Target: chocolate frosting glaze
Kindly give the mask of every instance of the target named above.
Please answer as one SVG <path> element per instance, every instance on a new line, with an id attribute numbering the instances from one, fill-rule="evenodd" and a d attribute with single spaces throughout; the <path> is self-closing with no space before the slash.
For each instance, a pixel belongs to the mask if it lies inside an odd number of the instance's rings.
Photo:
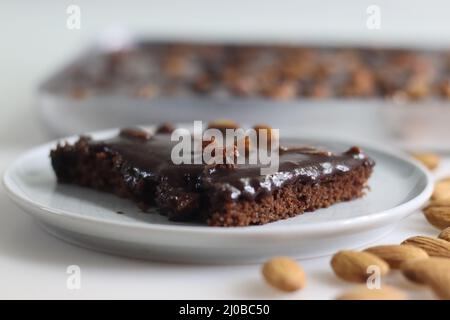
<path id="1" fill-rule="evenodd" d="M 157 134 L 151 137 L 130 136 L 120 135 L 111 139 L 100 141 L 91 140 L 88 145 L 96 151 L 119 154 L 124 163 L 122 170 L 127 182 L 131 187 L 143 180 L 150 183 L 159 181 L 163 181 L 172 187 L 189 192 L 213 192 L 215 196 L 219 195 L 228 201 L 237 200 L 241 197 L 248 198 L 253 198 L 263 193 L 271 192 L 281 187 L 287 183 L 319 183 L 332 179 L 334 175 L 346 172 L 357 166 L 374 166 L 374 161 L 363 153 L 359 148 L 353 147 L 342 153 L 336 154 L 306 146 L 300 139 L 280 140 L 279 167 L 276 173 L 269 175 L 261 175 L 261 165 L 238 164 L 233 167 L 218 166 L 203 164 L 187 164 L 177 165 L 172 162 L 171 157 L 172 148 L 178 142 L 171 142 L 169 134 Z M 192 157 L 201 156 L 192 154 Z"/>

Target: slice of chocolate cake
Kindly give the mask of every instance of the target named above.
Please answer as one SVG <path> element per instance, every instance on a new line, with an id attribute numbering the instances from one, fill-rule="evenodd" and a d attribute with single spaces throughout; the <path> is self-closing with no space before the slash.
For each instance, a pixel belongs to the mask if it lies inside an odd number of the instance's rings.
<path id="1" fill-rule="evenodd" d="M 304 212 L 326 207 L 338 202 L 351 200 L 362 196 L 374 165 L 374 161 L 368 157 L 358 148 L 354 147 L 340 154 L 335 154 L 310 147 L 298 147 L 304 144 L 299 141 L 290 140 L 286 148 L 281 139 L 279 153 L 279 166 L 276 173 L 261 176 L 261 166 L 246 164 L 225 165 L 189 164 L 174 164 L 171 159 L 171 152 L 175 142 L 171 141 L 169 130 L 160 130 L 153 136 L 141 129 L 126 129 L 117 136 L 107 140 L 93 140 L 88 137 L 82 137 L 74 144 L 59 144 L 51 153 L 51 162 L 59 183 L 71 183 L 113 193 L 119 196 L 132 199 L 144 210 L 154 206 L 173 220 L 193 220 L 202 221 L 212 226 L 244 226 L 262 224 L 295 216 Z"/>

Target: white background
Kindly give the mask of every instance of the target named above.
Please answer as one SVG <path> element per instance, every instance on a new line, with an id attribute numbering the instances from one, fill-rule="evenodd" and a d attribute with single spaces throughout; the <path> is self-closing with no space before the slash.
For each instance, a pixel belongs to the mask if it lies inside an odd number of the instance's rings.
<path id="1" fill-rule="evenodd" d="M 450 5 L 448 1 L 368 1 L 362 0 L 340 1 L 230 1 L 122 1 L 10 1 L 0 0 L 0 173 L 20 153 L 30 147 L 49 139 L 40 123 L 34 107 L 34 90 L 39 82 L 67 61 L 106 28 L 121 26 L 140 34 L 180 37 L 232 38 L 236 37 L 348 42 L 369 44 L 381 42 L 390 45 L 449 46 L 450 32 Z M 124 259 L 92 252 L 63 243 L 46 234 L 26 215 L 9 201 L 1 188 L 0 193 L 0 298 L 225 298 L 290 298 L 297 299 L 320 298 L 325 299 L 332 298 L 349 286 L 334 277 L 329 266 L 329 257 L 301 262 L 308 274 L 308 286 L 304 291 L 290 295 L 280 294 L 265 285 L 260 278 L 259 265 L 233 266 L 213 266 L 173 265 Z M 436 235 L 437 231 L 426 224 L 419 211 L 381 243 L 397 243 L 410 235 L 423 234 Z M 80 265 L 82 272 L 82 290 L 72 291 L 66 289 L 66 267 L 72 264 Z M 69 4 L 79 4 L 82 13 L 81 30 L 69 31 L 66 27 L 66 9 Z M 371 31 L 366 28 L 366 7 L 371 4 L 378 4 L 382 11 L 381 30 Z M 408 284 L 397 273 L 387 279 L 407 290 L 413 297 L 426 298 L 430 297 L 427 291 Z"/>

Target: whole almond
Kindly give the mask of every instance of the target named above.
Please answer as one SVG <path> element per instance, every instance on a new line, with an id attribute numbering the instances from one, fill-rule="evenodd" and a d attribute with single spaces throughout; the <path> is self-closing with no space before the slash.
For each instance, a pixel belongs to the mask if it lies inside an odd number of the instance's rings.
<path id="1" fill-rule="evenodd" d="M 429 223 L 436 227 L 440 229 L 444 229 L 448 227 L 450 227 L 450 207 L 430 205 L 423 210 L 425 217 Z"/>
<path id="2" fill-rule="evenodd" d="M 415 158 L 415 159 L 419 161 L 429 169 L 432 170 L 438 167 L 440 163 L 441 159 L 440 156 L 434 153 L 415 153 L 411 155 Z"/>
<path id="3" fill-rule="evenodd" d="M 432 196 L 432 200 L 436 200 L 441 201 L 450 199 L 450 178 L 448 178 L 439 181 L 435 183 L 434 190 Z"/>
<path id="4" fill-rule="evenodd" d="M 450 269 L 447 269 L 447 270 L 439 272 L 433 272 L 429 274 L 427 274 L 426 278 L 426 284 L 431 287 L 431 288 L 438 298 L 446 300 L 450 300 Z"/>
<path id="5" fill-rule="evenodd" d="M 267 146 L 270 147 L 270 145 L 272 138 L 272 134 L 275 138 L 276 136 L 276 131 L 274 131 L 274 129 L 267 125 L 262 124 L 258 124 L 253 127 L 254 130 L 256 131 L 258 143 L 259 143 L 259 141 L 260 135 L 264 135 L 265 132 L 266 141 L 269 145 Z"/>
<path id="6" fill-rule="evenodd" d="M 433 268 L 446 268 L 450 267 L 450 259 L 446 258 L 436 257 L 432 257 L 428 258 L 415 260 L 410 260 L 406 261 L 400 265 L 400 269 L 405 277 L 411 281 L 417 283 L 423 284 L 425 280 L 424 278 L 425 270 Z"/>
<path id="7" fill-rule="evenodd" d="M 366 252 L 372 253 L 387 262 L 392 269 L 398 269 L 403 262 L 410 260 L 428 258 L 428 254 L 421 248 L 409 245 L 381 245 L 379 246 L 371 247 L 364 250 Z"/>
<path id="8" fill-rule="evenodd" d="M 370 289 L 366 286 L 362 285 L 353 288 L 346 292 L 345 292 L 337 297 L 338 300 L 406 300 L 406 294 L 396 288 L 390 286 L 384 285 L 380 289 L 373 288 L 375 289 Z"/>
<path id="9" fill-rule="evenodd" d="M 133 139 L 144 140 L 142 141 L 150 140 L 151 136 L 150 132 L 144 129 L 137 127 L 130 127 L 128 128 L 124 128 L 120 130 L 120 136 L 127 138 Z"/>
<path id="10" fill-rule="evenodd" d="M 258 124 L 254 126 L 253 125 L 253 129 L 254 129 L 258 132 L 259 130 L 266 129 L 268 131 L 272 130 L 272 129 L 269 125 L 263 124 Z"/>
<path id="11" fill-rule="evenodd" d="M 367 252 L 347 251 L 341 251 L 332 256 L 331 265 L 336 275 L 344 280 L 354 282 L 365 282 L 371 274 L 367 271 L 369 267 L 375 265 L 380 268 L 380 274 L 385 276 L 389 271 L 389 266 L 386 262 L 375 255 Z"/>
<path id="12" fill-rule="evenodd" d="M 218 119 L 208 123 L 208 129 L 217 129 L 224 133 L 226 132 L 226 129 L 237 129 L 240 127 L 239 126 L 235 121 L 227 119 Z"/>
<path id="13" fill-rule="evenodd" d="M 450 259 L 444 258 L 431 258 L 427 259 L 423 259 L 412 261 L 408 261 L 401 265 L 402 272 L 409 280 L 427 285 L 432 289 L 439 298 L 444 299 L 450 299 Z"/>
<path id="14" fill-rule="evenodd" d="M 441 239 L 445 240 L 449 242 L 450 242 L 450 227 L 449 227 L 445 229 L 439 234 L 438 238 L 439 237 Z"/>
<path id="15" fill-rule="evenodd" d="M 409 238 L 402 242 L 403 245 L 410 245 L 418 247 L 422 249 L 427 252 L 429 256 L 439 257 L 450 258 L 450 242 L 440 239 L 424 236 L 416 236 Z"/>
<path id="16" fill-rule="evenodd" d="M 306 285 L 306 277 L 304 271 L 299 264 L 295 261 L 287 257 L 275 257 L 268 261 L 264 264 L 262 269 L 262 273 L 265 279 L 268 283 L 274 287 L 283 291 L 291 292 L 296 291 L 302 288 Z"/>
<path id="17" fill-rule="evenodd" d="M 429 206 L 450 206 L 450 197 L 446 198 L 436 199 L 433 199 L 431 200 Z"/>

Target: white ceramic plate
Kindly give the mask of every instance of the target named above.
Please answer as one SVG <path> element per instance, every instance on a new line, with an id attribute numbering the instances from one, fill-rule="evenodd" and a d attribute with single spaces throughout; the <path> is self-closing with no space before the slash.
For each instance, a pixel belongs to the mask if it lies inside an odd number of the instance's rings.
<path id="1" fill-rule="evenodd" d="M 4 184 L 10 197 L 50 233 L 69 242 L 96 250 L 146 259 L 200 263 L 230 263 L 257 262 L 274 255 L 288 255 L 298 258 L 307 258 L 330 254 L 340 249 L 364 246 L 382 237 L 394 229 L 401 220 L 422 206 L 432 194 L 432 184 L 430 176 L 421 165 L 400 154 L 377 147 L 359 144 L 377 163 L 370 183 L 371 191 L 363 198 L 349 202 L 343 203 L 285 220 L 260 226 L 228 228 L 212 227 L 190 223 L 175 223 L 158 214 L 140 212 L 132 202 L 104 193 L 69 185 L 58 185 L 51 168 L 48 154 L 55 141 L 32 149 L 14 162 L 4 175 Z M 322 146 L 343 150 L 354 144 L 311 137 L 307 140 Z M 117 130 L 109 130 L 93 134 L 97 138 L 103 138 L 115 134 Z"/>

